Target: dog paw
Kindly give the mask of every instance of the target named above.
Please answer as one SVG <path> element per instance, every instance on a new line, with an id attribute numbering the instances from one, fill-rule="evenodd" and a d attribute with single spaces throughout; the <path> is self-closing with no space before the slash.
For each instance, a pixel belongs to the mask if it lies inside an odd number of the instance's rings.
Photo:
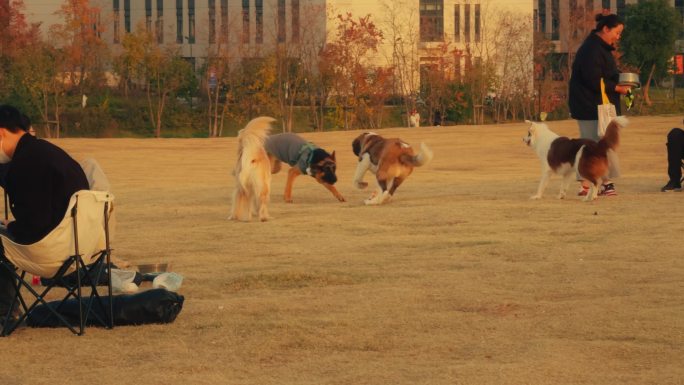
<path id="1" fill-rule="evenodd" d="M 294 203 L 293 199 L 291 198 L 285 198 L 284 201 L 286 203 Z"/>
<path id="2" fill-rule="evenodd" d="M 566 193 L 560 193 L 557 195 L 557 199 L 564 199 L 566 195 L 564 194 Z"/>
<path id="3" fill-rule="evenodd" d="M 377 205 L 379 204 L 379 200 L 377 194 L 373 194 L 372 196 L 367 199 L 364 200 L 364 204 L 367 205 Z"/>
<path id="4" fill-rule="evenodd" d="M 380 204 L 384 204 L 390 201 L 390 200 L 392 196 L 388 193 L 390 192 L 386 191 L 380 196 Z"/>
<path id="5" fill-rule="evenodd" d="M 345 198 L 343 196 L 339 195 L 340 196 L 337 196 L 338 201 L 341 202 L 346 202 Z"/>
<path id="6" fill-rule="evenodd" d="M 364 189 L 368 187 L 368 183 L 366 182 L 362 182 L 362 181 L 360 182 L 356 182 L 355 185 L 357 189 Z"/>
<path id="7" fill-rule="evenodd" d="M 541 199 L 541 196 L 539 195 L 534 195 L 529 198 L 531 200 L 537 200 Z"/>

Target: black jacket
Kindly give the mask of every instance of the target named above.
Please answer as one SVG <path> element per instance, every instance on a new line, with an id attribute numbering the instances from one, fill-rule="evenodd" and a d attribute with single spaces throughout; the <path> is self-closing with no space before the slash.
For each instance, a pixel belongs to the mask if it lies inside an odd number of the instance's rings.
<path id="1" fill-rule="evenodd" d="M 571 117 L 578 120 L 598 120 L 597 106 L 602 103 L 600 88 L 600 78 L 604 79 L 606 92 L 611 104 L 615 105 L 617 115 L 621 115 L 620 106 L 620 95 L 614 90 L 619 80 L 619 71 L 612 53 L 616 49 L 592 32 L 585 40 L 577 51 L 573 64 L 569 87 L 569 106 Z"/>
<path id="2" fill-rule="evenodd" d="M 28 244 L 33 243 L 41 239 L 56 227 L 64 217 L 71 195 L 77 191 L 89 189 L 88 181 L 80 165 L 63 150 L 47 141 L 25 134 L 19 140 L 8 169 L 6 177 L 6 190 L 10 200 L 10 207 L 15 220 L 8 225 L 8 231 L 15 241 L 22 244 Z"/>

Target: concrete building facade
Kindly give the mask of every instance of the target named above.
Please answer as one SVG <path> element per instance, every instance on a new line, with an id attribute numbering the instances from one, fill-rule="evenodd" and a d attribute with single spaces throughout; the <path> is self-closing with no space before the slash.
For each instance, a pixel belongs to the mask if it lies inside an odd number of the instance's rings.
<path id="1" fill-rule="evenodd" d="M 372 60 L 379 65 L 388 64 L 397 43 L 412 45 L 407 50 L 414 60 L 425 66 L 431 65 L 442 46 L 448 42 L 451 50 L 465 51 L 474 61 L 484 54 L 489 35 L 500 22 L 498 16 L 505 12 L 513 13 L 529 21 L 529 35 L 532 35 L 533 0 L 268 0 L 91 0 L 91 4 L 100 8 L 95 22 L 100 25 L 103 39 L 116 51 L 120 46 L 123 36 L 140 28 L 154 33 L 159 44 L 176 44 L 182 55 L 198 65 L 220 43 L 234 52 L 229 55 L 237 59 L 260 57 L 273 50 L 277 45 L 306 43 L 321 46 L 334 36 L 336 25 L 335 15 L 351 13 L 355 17 L 371 15 L 371 20 L 384 32 L 384 42 Z M 27 18 L 32 22 L 40 22 L 46 34 L 51 25 L 61 23 L 60 17 L 55 13 L 64 0 L 25 1 Z M 455 71 L 463 71 L 464 63 L 457 63 Z M 531 62 L 528 69 L 532 79 Z"/>
<path id="2" fill-rule="evenodd" d="M 543 33 L 547 39 L 553 42 L 555 46 L 555 53 L 559 55 L 566 55 L 575 51 L 594 26 L 594 16 L 605 9 L 624 17 L 627 5 L 637 4 L 640 0 L 534 0 L 534 19 L 535 31 Z M 673 7 L 678 10 L 684 24 L 684 0 L 667 0 Z M 684 31 L 677 42 L 674 54 L 682 54 L 684 50 Z"/>

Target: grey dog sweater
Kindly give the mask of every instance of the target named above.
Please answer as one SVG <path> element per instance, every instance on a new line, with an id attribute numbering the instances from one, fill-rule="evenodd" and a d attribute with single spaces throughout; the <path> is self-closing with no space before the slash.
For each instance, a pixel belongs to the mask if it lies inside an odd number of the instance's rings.
<path id="1" fill-rule="evenodd" d="M 303 174 L 310 174 L 308 171 L 311 155 L 316 147 L 311 143 L 306 141 L 298 135 L 290 133 L 282 133 L 273 135 L 267 137 L 264 144 L 266 151 L 274 156 L 279 160 L 286 163 L 292 167 L 297 166 Z"/>

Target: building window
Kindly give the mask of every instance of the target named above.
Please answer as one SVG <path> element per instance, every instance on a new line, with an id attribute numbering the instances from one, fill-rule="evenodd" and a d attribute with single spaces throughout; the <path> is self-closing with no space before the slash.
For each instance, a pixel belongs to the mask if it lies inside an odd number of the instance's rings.
<path id="1" fill-rule="evenodd" d="M 475 4 L 474 7 L 474 38 L 475 42 L 480 42 L 481 38 L 481 15 L 480 4 Z"/>
<path id="2" fill-rule="evenodd" d="M 471 15 L 470 4 L 465 4 L 464 7 L 464 41 L 467 43 L 471 42 L 470 41 L 471 33 L 470 13 Z"/>
<path id="3" fill-rule="evenodd" d="M 101 31 L 102 29 L 100 24 L 101 20 L 101 16 L 99 11 L 92 11 L 91 14 L 91 26 L 92 30 L 97 37 L 101 39 Z"/>
<path id="4" fill-rule="evenodd" d="M 227 35 L 228 31 L 228 0 L 221 0 L 221 33 L 224 39 Z"/>
<path id="5" fill-rule="evenodd" d="M 188 0 L 188 42 L 190 44 L 195 44 L 195 0 Z"/>
<path id="6" fill-rule="evenodd" d="M 560 9 L 559 0 L 552 0 L 552 18 L 551 25 L 552 29 L 551 34 L 551 40 L 560 40 L 560 19 L 559 17 L 560 13 Z"/>
<path id="7" fill-rule="evenodd" d="M 602 9 L 605 9 L 610 10 L 611 8 L 610 4 L 610 0 L 602 0 Z"/>
<path id="8" fill-rule="evenodd" d="M 538 6 L 539 24 L 540 31 L 545 34 L 547 30 L 546 25 L 546 0 L 539 0 Z"/>
<path id="9" fill-rule="evenodd" d="M 183 30 L 183 0 L 176 0 L 176 28 L 177 32 L 176 43 L 183 44 L 184 39 Z"/>
<path id="10" fill-rule="evenodd" d="M 454 55 L 454 74 L 456 79 L 461 79 L 462 71 L 461 60 L 462 62 L 462 53 L 458 50 Z"/>
<path id="11" fill-rule="evenodd" d="M 242 15 L 243 25 L 242 42 L 245 44 L 249 44 L 250 40 L 250 9 L 249 0 L 242 0 Z"/>
<path id="12" fill-rule="evenodd" d="M 277 36 L 277 40 L 280 44 L 286 41 L 286 7 L 285 0 L 278 0 L 277 5 L 277 32 L 278 30 Z"/>
<path id="13" fill-rule="evenodd" d="M 208 0 L 208 6 L 209 28 L 209 35 L 208 37 L 209 43 L 215 43 L 216 37 L 216 5 L 215 0 Z"/>
<path id="14" fill-rule="evenodd" d="M 164 7 L 163 0 L 157 0 L 157 16 L 155 28 L 156 30 L 157 41 L 159 44 L 163 44 L 164 40 L 163 16 L 163 11 Z"/>
<path id="15" fill-rule="evenodd" d="M 124 22 L 125 30 L 126 34 L 131 32 L 131 11 L 130 0 L 124 0 Z"/>
<path id="16" fill-rule="evenodd" d="M 300 26 L 300 4 L 299 0 L 291 0 L 291 41 L 295 42 L 299 42 Z"/>
<path id="17" fill-rule="evenodd" d="M 429 92 L 432 84 L 431 83 L 432 78 L 431 74 L 438 73 L 438 69 L 437 65 L 430 63 L 422 63 L 419 68 L 420 86 L 421 92 Z M 420 58 L 424 60 L 428 58 Z"/>
<path id="18" fill-rule="evenodd" d="M 120 32 L 119 28 L 120 28 L 119 22 L 120 24 L 120 19 L 119 0 L 113 0 L 113 19 L 114 17 L 113 24 L 113 42 L 116 44 L 120 43 Z"/>
<path id="19" fill-rule="evenodd" d="M 149 33 L 152 31 L 152 0 L 145 0 L 145 22 L 146 32 Z"/>
<path id="20" fill-rule="evenodd" d="M 684 0 L 675 0 L 675 9 L 680 13 L 682 20 L 683 25 L 684 23 Z M 680 39 L 684 39 L 684 29 L 681 29 L 679 37 Z"/>
<path id="21" fill-rule="evenodd" d="M 454 13 L 454 41 L 456 42 L 460 42 L 461 34 L 461 21 L 460 17 L 461 15 L 460 8 L 460 4 L 455 4 Z"/>
<path id="22" fill-rule="evenodd" d="M 424 42 L 435 41 L 442 41 L 444 33 L 443 28 L 443 0 L 420 0 L 419 13 L 420 11 L 420 40 Z"/>
<path id="23" fill-rule="evenodd" d="M 256 18 L 255 25 L 256 29 L 255 38 L 255 44 L 263 44 L 263 0 L 255 0 L 255 20 Z"/>
<path id="24" fill-rule="evenodd" d="M 617 0 L 616 3 L 616 14 L 620 16 L 624 16 L 626 4 L 625 0 Z"/>

